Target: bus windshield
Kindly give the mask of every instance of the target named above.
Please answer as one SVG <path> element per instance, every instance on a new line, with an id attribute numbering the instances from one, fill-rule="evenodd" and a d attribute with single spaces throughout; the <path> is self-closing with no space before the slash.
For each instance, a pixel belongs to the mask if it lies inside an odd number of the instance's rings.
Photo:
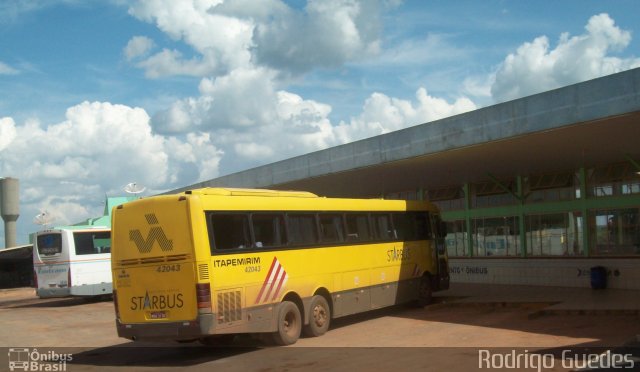
<path id="1" fill-rule="evenodd" d="M 75 251 L 76 255 L 82 255 L 97 254 L 110 253 L 111 249 L 111 245 L 110 232 L 100 231 L 102 232 L 74 232 L 73 237 L 74 235 Z"/>

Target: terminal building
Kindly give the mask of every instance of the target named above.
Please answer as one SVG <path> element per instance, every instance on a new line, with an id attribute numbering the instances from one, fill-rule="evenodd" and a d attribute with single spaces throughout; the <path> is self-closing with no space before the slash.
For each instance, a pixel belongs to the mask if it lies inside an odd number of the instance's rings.
<path id="1" fill-rule="evenodd" d="M 189 186 L 175 191 L 203 187 L 239 187 L 310 191 L 322 196 L 367 198 L 420 199 L 432 201 L 439 206 L 448 225 L 447 243 L 452 283 L 459 282 L 585 287 L 591 286 L 592 267 L 604 267 L 608 287 L 640 290 L 640 68 L 499 104 L 451 117 L 258 167 Z"/>

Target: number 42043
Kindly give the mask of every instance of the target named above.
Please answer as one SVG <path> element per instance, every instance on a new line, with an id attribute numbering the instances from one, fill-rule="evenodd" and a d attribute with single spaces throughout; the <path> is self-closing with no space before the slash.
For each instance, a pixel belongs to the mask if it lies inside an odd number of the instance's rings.
<path id="1" fill-rule="evenodd" d="M 175 272 L 176 272 L 180 271 L 181 267 L 180 264 L 175 264 L 171 265 L 161 265 L 157 267 L 156 271 L 160 273 Z"/>

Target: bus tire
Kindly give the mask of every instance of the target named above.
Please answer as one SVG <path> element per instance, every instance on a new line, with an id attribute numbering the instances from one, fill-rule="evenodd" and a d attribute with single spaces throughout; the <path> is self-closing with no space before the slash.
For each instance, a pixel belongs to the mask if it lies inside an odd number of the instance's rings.
<path id="1" fill-rule="evenodd" d="M 423 275 L 420 279 L 418 290 L 418 297 L 416 302 L 418 307 L 424 307 L 430 304 L 432 300 L 432 294 L 433 290 L 432 288 L 431 279 L 429 275 Z"/>
<path id="2" fill-rule="evenodd" d="M 288 301 L 284 301 L 280 304 L 277 319 L 277 330 L 272 334 L 272 338 L 275 344 L 283 346 L 294 344 L 300 337 L 302 326 L 302 321 L 300 311 L 295 303 Z"/>
<path id="3" fill-rule="evenodd" d="M 311 300 L 309 308 L 309 324 L 303 327 L 303 335 L 310 337 L 315 337 L 320 336 L 326 333 L 330 324 L 331 314 L 329 305 L 326 299 L 322 296 L 316 295 Z"/>

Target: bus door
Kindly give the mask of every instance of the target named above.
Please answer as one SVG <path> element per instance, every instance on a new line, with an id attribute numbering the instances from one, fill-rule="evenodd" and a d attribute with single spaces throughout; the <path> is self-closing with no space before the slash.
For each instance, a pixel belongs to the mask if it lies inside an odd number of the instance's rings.
<path id="1" fill-rule="evenodd" d="M 445 239 L 447 234 L 447 229 L 446 222 L 442 221 L 441 216 L 435 213 L 433 218 L 434 226 L 434 233 L 436 250 L 436 254 L 438 265 L 437 281 L 436 286 L 436 290 L 444 290 L 449 288 L 449 274 L 448 259 L 446 249 L 446 243 Z"/>

